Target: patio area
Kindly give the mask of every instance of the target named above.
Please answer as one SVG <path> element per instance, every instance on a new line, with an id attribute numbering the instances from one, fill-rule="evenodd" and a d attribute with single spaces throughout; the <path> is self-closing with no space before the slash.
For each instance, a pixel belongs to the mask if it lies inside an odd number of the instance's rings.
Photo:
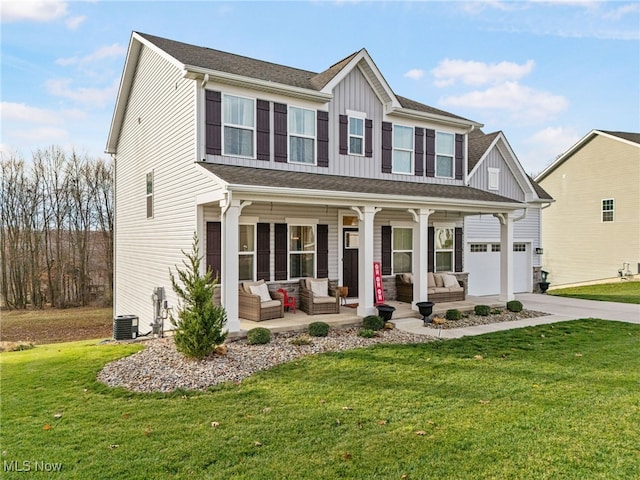
<path id="1" fill-rule="evenodd" d="M 259 322 L 251 321 L 240 318 L 241 331 L 234 337 L 244 337 L 248 330 L 258 327 L 268 328 L 274 333 L 294 331 L 305 331 L 310 323 L 320 321 L 327 323 L 332 327 L 360 325 L 363 319 L 356 314 L 356 308 L 342 305 L 339 314 L 308 315 L 298 309 L 296 313 L 285 311 L 285 317 Z M 463 311 L 473 310 L 476 305 L 502 306 L 504 302 L 498 302 L 496 296 L 484 297 L 473 297 L 469 296 L 463 301 L 435 303 L 432 314 L 439 315 L 444 315 L 448 309 L 457 309 Z M 421 314 L 411 309 L 411 304 L 397 301 L 388 301 L 384 303 L 396 307 L 391 322 L 397 319 L 416 318 L 421 318 Z"/>

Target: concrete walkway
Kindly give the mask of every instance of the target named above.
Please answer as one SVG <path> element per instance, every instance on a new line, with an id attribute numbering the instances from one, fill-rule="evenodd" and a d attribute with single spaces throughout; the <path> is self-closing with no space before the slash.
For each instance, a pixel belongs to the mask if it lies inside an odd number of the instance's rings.
<path id="1" fill-rule="evenodd" d="M 448 339 L 477 335 L 493 332 L 572 320 L 583 318 L 594 318 L 640 324 L 640 305 L 566 298 L 539 294 L 517 294 L 516 299 L 522 302 L 525 309 L 542 312 L 549 313 L 547 316 L 510 322 L 506 322 L 455 329 L 439 329 L 425 328 L 421 320 L 412 318 L 399 319 L 394 322 L 397 329 L 413 333 L 430 335 Z M 489 304 L 499 303 L 497 296 L 474 297 L 476 304 Z"/>

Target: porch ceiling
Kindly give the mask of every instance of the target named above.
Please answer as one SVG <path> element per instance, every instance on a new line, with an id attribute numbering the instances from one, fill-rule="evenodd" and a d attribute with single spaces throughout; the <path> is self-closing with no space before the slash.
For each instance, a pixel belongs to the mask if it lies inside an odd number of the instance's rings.
<path id="1" fill-rule="evenodd" d="M 302 197 L 312 197 L 317 203 L 317 195 L 338 196 L 349 198 L 353 201 L 355 197 L 381 203 L 390 202 L 397 203 L 400 199 L 411 204 L 419 203 L 436 205 L 458 206 L 468 211 L 478 208 L 485 211 L 489 209 L 506 211 L 524 208 L 525 205 L 520 202 L 488 192 L 466 186 L 411 182 L 401 182 L 389 180 L 350 177 L 283 170 L 198 162 L 198 164 L 227 184 L 227 189 L 232 191 L 249 190 L 253 193 L 278 194 L 298 195 Z"/>

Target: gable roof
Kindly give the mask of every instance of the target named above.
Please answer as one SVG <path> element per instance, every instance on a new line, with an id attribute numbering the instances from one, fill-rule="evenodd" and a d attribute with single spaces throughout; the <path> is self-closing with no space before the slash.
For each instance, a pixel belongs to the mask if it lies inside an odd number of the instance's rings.
<path id="1" fill-rule="evenodd" d="M 499 131 L 488 134 L 486 134 L 480 129 L 475 129 L 468 134 L 468 174 L 473 170 L 492 144 L 500 132 Z"/>
<path id="2" fill-rule="evenodd" d="M 599 130 L 592 130 L 549 165 L 534 179 L 538 182 L 541 181 L 567 160 L 575 153 L 590 141 L 598 136 L 604 137 L 630 145 L 634 147 L 640 147 L 640 133 Z"/>

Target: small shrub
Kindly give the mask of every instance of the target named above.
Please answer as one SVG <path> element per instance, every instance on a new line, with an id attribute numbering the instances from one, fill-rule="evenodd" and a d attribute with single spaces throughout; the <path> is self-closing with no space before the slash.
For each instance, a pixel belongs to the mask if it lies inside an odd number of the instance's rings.
<path id="1" fill-rule="evenodd" d="M 247 343 L 250 345 L 255 345 L 266 344 L 270 342 L 271 338 L 271 331 L 266 328 L 262 327 L 258 327 L 252 329 L 247 332 Z"/>
<path id="2" fill-rule="evenodd" d="M 307 336 L 302 335 L 304 336 L 299 336 L 290 340 L 289 343 L 295 346 L 299 346 L 312 345 L 313 341 Z"/>
<path id="3" fill-rule="evenodd" d="M 380 330 L 384 327 L 385 321 L 381 317 L 374 315 L 370 315 L 363 318 L 363 329 L 375 331 Z"/>
<path id="4" fill-rule="evenodd" d="M 328 324 L 324 322 L 311 322 L 308 327 L 308 332 L 310 336 L 315 337 L 326 337 L 328 334 L 330 328 Z"/>
<path id="5" fill-rule="evenodd" d="M 516 300 L 512 300 L 512 301 L 507 302 L 506 306 L 509 311 L 514 312 L 518 312 L 522 311 L 523 307 L 522 303 L 520 301 Z"/>
<path id="6" fill-rule="evenodd" d="M 490 306 L 486 305 L 476 305 L 474 309 L 474 313 L 477 315 L 482 316 L 488 316 L 491 310 Z"/>
<path id="7" fill-rule="evenodd" d="M 495 308 L 491 310 L 491 314 L 496 315 L 502 314 L 502 310 L 499 308 Z"/>
<path id="8" fill-rule="evenodd" d="M 462 313 L 460 310 L 456 309 L 448 309 L 444 317 L 448 320 L 460 320 L 462 317 Z"/>
<path id="9" fill-rule="evenodd" d="M 367 338 L 372 338 L 376 336 L 377 334 L 375 330 L 364 328 L 360 330 L 358 334 L 360 337 Z"/>

